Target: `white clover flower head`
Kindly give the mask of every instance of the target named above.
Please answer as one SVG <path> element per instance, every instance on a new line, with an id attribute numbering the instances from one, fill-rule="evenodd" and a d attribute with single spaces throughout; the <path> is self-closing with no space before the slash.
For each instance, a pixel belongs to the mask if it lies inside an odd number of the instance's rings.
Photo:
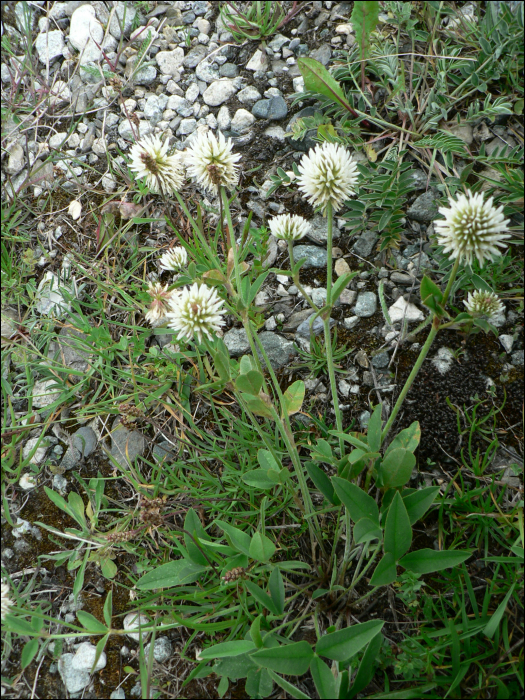
<path id="1" fill-rule="evenodd" d="M 289 241 L 302 239 L 306 234 L 310 227 L 309 221 L 298 215 L 282 214 L 269 219 L 269 226 L 271 231 L 275 238 Z"/>
<path id="2" fill-rule="evenodd" d="M 190 148 L 186 151 L 185 160 L 188 174 L 199 184 L 216 193 L 220 185 L 229 188 L 234 187 L 238 181 L 238 175 L 236 163 L 240 158 L 240 154 L 232 153 L 232 142 L 230 138 L 226 141 L 224 136 L 219 130 L 217 138 L 212 131 L 198 135 Z"/>
<path id="3" fill-rule="evenodd" d="M 9 610 L 14 604 L 12 600 L 9 595 L 10 591 L 9 585 L 5 581 L 1 581 L 1 619 L 3 620 L 6 614 L 8 614 Z"/>
<path id="4" fill-rule="evenodd" d="M 485 316 L 489 321 L 494 319 L 502 313 L 505 309 L 504 305 L 495 293 L 482 290 L 477 290 L 472 293 L 468 292 L 467 300 L 463 302 L 466 307 L 468 312 L 474 316 Z"/>
<path id="5" fill-rule="evenodd" d="M 317 146 L 301 159 L 298 169 L 300 173 L 298 180 L 299 188 L 305 197 L 313 207 L 320 207 L 324 216 L 328 205 L 332 203 L 333 211 L 337 212 L 342 206 L 344 201 L 354 194 L 358 176 L 357 165 L 348 150 L 339 144 L 325 142 L 321 145 Z"/>
<path id="6" fill-rule="evenodd" d="M 439 212 L 446 218 L 434 222 L 434 228 L 437 234 L 438 244 L 443 246 L 444 253 L 450 253 L 450 258 L 463 260 L 471 265 L 474 254 L 482 267 L 485 259 L 490 261 L 501 255 L 500 247 L 507 247 L 502 241 L 510 236 L 506 232 L 510 220 L 504 218 L 502 206 L 498 208 L 494 207 L 492 196 L 485 203 L 482 193 L 473 194 L 470 190 L 466 195 L 462 193 L 458 197 L 456 201 L 449 199 L 449 208 L 440 207 Z"/>
<path id="7" fill-rule="evenodd" d="M 151 282 L 148 287 L 147 292 L 150 296 L 152 300 L 148 311 L 145 317 L 146 321 L 155 327 L 167 322 L 167 314 L 169 310 L 169 304 L 176 290 L 168 291 L 168 285 L 163 285 L 158 282 Z"/>
<path id="8" fill-rule="evenodd" d="M 130 151 L 131 162 L 129 166 L 132 171 L 136 173 L 138 178 L 143 179 L 152 193 L 161 193 L 168 195 L 180 189 L 184 180 L 184 171 L 181 154 L 168 155 L 169 146 L 167 138 L 162 143 L 159 137 L 146 136 L 137 143 L 133 145 Z"/>
<path id="9" fill-rule="evenodd" d="M 224 323 L 222 307 L 223 301 L 218 295 L 217 290 L 196 282 L 189 288 L 184 288 L 171 298 L 168 315 L 168 326 L 179 332 L 179 339 L 191 340 L 195 335 L 200 343 L 204 334 L 211 340 L 212 333 L 216 333 Z"/>
<path id="10" fill-rule="evenodd" d="M 182 247 L 177 247 L 164 253 L 163 253 L 159 261 L 159 265 L 162 270 L 173 271 L 179 271 L 187 265 L 188 258 L 186 249 Z"/>

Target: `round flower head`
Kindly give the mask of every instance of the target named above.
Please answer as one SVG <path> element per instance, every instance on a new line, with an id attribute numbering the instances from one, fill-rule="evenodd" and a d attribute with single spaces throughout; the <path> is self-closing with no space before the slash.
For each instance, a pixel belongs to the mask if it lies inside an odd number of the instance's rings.
<path id="1" fill-rule="evenodd" d="M 354 188 L 357 182 L 357 166 L 347 149 L 338 144 L 325 142 L 318 146 L 302 158 L 298 167 L 300 174 L 298 180 L 299 188 L 305 197 L 313 207 L 320 207 L 324 216 L 327 206 L 331 203 L 335 213 L 342 207 L 344 201 L 356 192 Z"/>
<path id="2" fill-rule="evenodd" d="M 168 285 L 163 285 L 159 282 L 149 283 L 147 291 L 152 300 L 151 304 L 145 318 L 153 327 L 155 327 L 167 322 L 167 318 L 166 315 L 169 310 L 169 303 L 175 291 L 168 291 Z"/>
<path id="3" fill-rule="evenodd" d="M 218 331 L 223 324 L 222 312 L 221 308 L 223 301 L 218 295 L 215 289 L 195 283 L 189 288 L 185 288 L 172 297 L 170 304 L 170 310 L 167 315 L 169 327 L 179 332 L 179 338 L 191 340 L 195 334 L 201 343 L 203 333 L 211 340 L 213 332 Z"/>
<path id="4" fill-rule="evenodd" d="M 458 258 L 471 264 L 474 254 L 482 267 L 485 259 L 489 261 L 502 254 L 497 247 L 507 247 L 502 241 L 511 235 L 503 232 L 507 230 L 509 222 L 503 215 L 503 207 L 494 208 L 492 197 L 484 202 L 482 193 L 474 194 L 470 191 L 466 194 L 460 194 L 456 201 L 449 199 L 450 208 L 440 207 L 439 212 L 446 218 L 434 222 L 434 228 L 437 234 L 438 244 L 443 246 L 444 253 L 450 253 L 450 259 Z"/>
<path id="5" fill-rule="evenodd" d="M 159 265 L 162 270 L 173 271 L 178 271 L 187 265 L 187 252 L 185 248 L 181 247 L 178 247 L 163 253 L 159 261 Z"/>
<path id="6" fill-rule="evenodd" d="M 1 619 L 3 620 L 5 616 L 9 611 L 13 604 L 13 602 L 9 595 L 10 591 L 9 586 L 6 582 L 2 581 L 1 584 Z"/>
<path id="7" fill-rule="evenodd" d="M 298 240 L 303 238 L 309 230 L 310 226 L 309 222 L 302 217 L 297 215 L 281 214 L 270 219 L 269 222 L 270 229 L 275 238 L 286 240 Z"/>
<path id="8" fill-rule="evenodd" d="M 146 184 L 152 193 L 163 193 L 167 195 L 179 190 L 184 182 L 184 171 L 180 154 L 172 155 L 167 155 L 168 149 L 168 143 L 167 139 L 162 143 L 159 137 L 145 137 L 140 141 L 133 145 L 130 151 L 131 162 L 129 166 L 132 171 L 136 173 L 138 178 L 144 179 Z"/>
<path id="9" fill-rule="evenodd" d="M 486 316 L 489 321 L 492 320 L 501 314 L 505 308 L 498 296 L 492 292 L 482 291 L 484 290 L 477 290 L 472 293 L 468 293 L 467 301 L 463 302 L 469 313 L 475 316 Z"/>
<path id="10" fill-rule="evenodd" d="M 220 185 L 230 188 L 234 187 L 238 181 L 238 175 L 236 163 L 240 158 L 240 154 L 232 154 L 232 142 L 230 137 L 227 142 L 222 133 L 218 131 L 218 137 L 212 132 L 198 134 L 193 144 L 186 152 L 185 158 L 188 174 L 207 189 L 217 193 Z"/>

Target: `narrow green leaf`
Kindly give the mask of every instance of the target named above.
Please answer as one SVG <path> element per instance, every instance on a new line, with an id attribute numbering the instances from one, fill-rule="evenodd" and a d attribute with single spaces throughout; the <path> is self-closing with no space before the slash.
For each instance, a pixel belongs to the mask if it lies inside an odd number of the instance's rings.
<path id="1" fill-rule="evenodd" d="M 392 450 L 399 448 L 404 448 L 413 453 L 418 446 L 421 438 L 421 431 L 419 421 L 414 421 L 409 427 L 399 432 L 393 439 L 386 450 L 385 455 Z"/>
<path id="2" fill-rule="evenodd" d="M 253 641 L 257 648 L 263 648 L 263 640 L 260 631 L 260 627 L 261 623 L 262 615 L 260 615 L 255 618 L 250 628 L 250 635 Z"/>
<path id="3" fill-rule="evenodd" d="M 236 388 L 240 391 L 256 396 L 258 395 L 263 383 L 263 376 L 258 370 L 250 370 L 246 373 L 238 376 L 235 382 Z"/>
<path id="4" fill-rule="evenodd" d="M 432 487 L 432 486 L 417 491 L 406 496 L 402 496 L 409 518 L 410 524 L 412 525 L 420 519 L 426 512 L 433 502 L 440 489 L 440 486 Z"/>
<path id="5" fill-rule="evenodd" d="M 275 606 L 270 596 L 254 583 L 251 581 L 245 581 L 244 584 L 246 588 L 257 601 L 275 615 L 279 615 L 279 612 Z"/>
<path id="6" fill-rule="evenodd" d="M 471 552 L 452 550 L 438 551 L 430 549 L 421 549 L 414 552 L 409 553 L 400 560 L 399 564 L 408 570 L 421 574 L 433 573 L 447 568 L 451 568 L 459 565 L 471 556 Z"/>
<path id="7" fill-rule="evenodd" d="M 305 394 L 305 385 L 303 381 L 298 380 L 288 387 L 288 388 L 283 395 L 285 410 L 288 416 L 292 415 L 301 409 Z"/>
<path id="8" fill-rule="evenodd" d="M 207 566 L 202 566 L 185 559 L 182 559 L 166 563 L 145 574 L 136 584 L 137 589 L 142 590 L 153 590 L 163 588 L 171 588 L 175 586 L 196 581 L 206 570 Z"/>
<path id="9" fill-rule="evenodd" d="M 356 39 L 361 51 L 361 58 L 367 57 L 369 53 L 370 41 L 370 36 L 375 29 L 379 19 L 379 1 L 365 1 L 355 2 L 351 17 L 351 23 L 354 30 Z"/>
<path id="10" fill-rule="evenodd" d="M 217 644 L 202 650 L 200 654 L 202 660 L 207 660 L 219 658 L 234 657 L 251 651 L 256 648 L 254 642 L 247 640 L 239 640 L 237 641 L 230 641 Z"/>
<path id="11" fill-rule="evenodd" d="M 483 630 L 484 634 L 489 638 L 492 638 L 499 627 L 504 614 L 505 614 L 506 607 L 513 593 L 516 584 L 514 582 L 505 597 L 491 617 L 490 620 Z"/>
<path id="12" fill-rule="evenodd" d="M 337 697 L 336 682 L 331 670 L 328 666 L 319 656 L 315 655 L 312 659 L 310 665 L 310 670 L 315 686 L 320 698 L 323 699 L 331 700 Z"/>
<path id="13" fill-rule="evenodd" d="M 357 275 L 357 272 L 349 272 L 351 273 L 346 273 L 340 276 L 332 286 L 332 304 L 336 301 L 352 279 Z"/>
<path id="14" fill-rule="evenodd" d="M 281 573 L 279 568 L 275 567 L 272 572 L 269 579 L 269 589 L 272 600 L 280 615 L 284 613 L 285 597 L 285 588 Z"/>
<path id="15" fill-rule="evenodd" d="M 375 669 L 375 662 L 382 643 L 382 634 L 377 634 L 369 643 L 361 661 L 353 683 L 347 696 L 350 700 L 363 691 L 371 681 L 374 675 Z"/>
<path id="16" fill-rule="evenodd" d="M 250 486 L 261 489 L 268 489 L 273 488 L 276 484 L 275 480 L 268 475 L 271 470 L 274 474 L 273 470 L 255 469 L 249 471 L 241 477 L 244 483 Z"/>
<path id="17" fill-rule="evenodd" d="M 421 282 L 420 289 L 420 294 L 422 301 L 428 297 L 434 297 L 439 304 L 443 299 L 443 295 L 439 287 L 426 275 L 424 275 Z"/>
<path id="18" fill-rule="evenodd" d="M 298 66 L 304 80 L 306 90 L 321 94 L 337 102 L 349 111 L 353 111 L 340 85 L 322 64 L 314 59 L 302 57 L 298 59 Z"/>
<path id="19" fill-rule="evenodd" d="M 316 487 L 325 497 L 328 501 L 334 505 L 340 505 L 341 502 L 334 492 L 334 488 L 330 479 L 321 468 L 312 462 L 307 461 L 305 464 L 306 471 Z"/>
<path id="20" fill-rule="evenodd" d="M 252 558 L 262 562 L 265 562 L 270 560 L 274 553 L 276 548 L 272 541 L 265 535 L 260 532 L 256 532 L 252 537 L 249 549 L 249 554 Z"/>
<path id="21" fill-rule="evenodd" d="M 389 585 L 395 581 L 397 577 L 396 564 L 394 557 L 392 553 L 386 553 L 377 565 L 373 574 L 370 580 L 370 586 L 376 586 Z"/>
<path id="22" fill-rule="evenodd" d="M 416 462 L 415 454 L 404 448 L 397 448 L 390 451 L 384 456 L 379 469 L 379 475 L 382 487 L 387 488 L 394 488 L 404 486 L 409 480 Z"/>
<path id="23" fill-rule="evenodd" d="M 251 541 L 251 536 L 230 524 L 220 520 L 216 520 L 213 522 L 222 529 L 228 537 L 232 547 L 243 554 L 249 557 L 249 549 Z"/>
<path id="24" fill-rule="evenodd" d="M 102 623 L 96 618 L 91 614 L 81 610 L 78 610 L 76 614 L 80 624 L 90 632 L 94 634 L 104 634 L 108 632 L 108 627 Z"/>
<path id="25" fill-rule="evenodd" d="M 23 647 L 20 659 L 21 661 L 21 669 L 27 668 L 34 658 L 39 648 L 39 641 L 37 638 L 33 638 L 26 643 Z"/>
<path id="26" fill-rule="evenodd" d="M 356 654 L 380 632 L 384 624 L 384 621 L 368 621 L 366 622 L 357 624 L 339 631 L 324 635 L 316 644 L 315 650 L 318 655 L 323 656 L 332 660 L 343 662 L 348 660 Z"/>
<path id="27" fill-rule="evenodd" d="M 382 536 L 382 530 L 377 524 L 368 518 L 363 518 L 355 523 L 353 531 L 353 536 L 356 544 L 360 544 L 375 539 L 381 540 Z"/>
<path id="28" fill-rule="evenodd" d="M 271 679 L 272 679 L 292 697 L 301 700 L 310 700 L 309 696 L 304 693 L 290 683 L 274 672 L 268 669 L 268 673 Z"/>
<path id="29" fill-rule="evenodd" d="M 311 646 L 305 641 L 300 641 L 288 645 L 284 645 L 268 649 L 261 649 L 252 654 L 251 657 L 257 664 L 273 671 L 287 675 L 301 675 L 307 672 L 313 653 Z"/>
<path id="30" fill-rule="evenodd" d="M 251 304 L 258 292 L 260 288 L 266 279 L 269 274 L 269 270 L 258 276 L 251 286 L 248 301 L 247 299 L 248 304 Z"/>
<path id="31" fill-rule="evenodd" d="M 103 612 L 104 619 L 107 626 L 111 628 L 112 610 L 112 589 L 110 589 L 107 595 L 104 603 Z"/>
<path id="32" fill-rule="evenodd" d="M 382 410 L 382 404 L 378 404 L 374 409 L 368 423 L 367 436 L 367 440 L 370 451 L 374 452 L 378 452 L 381 446 L 381 432 L 382 422 L 381 418 Z"/>
<path id="33" fill-rule="evenodd" d="M 341 501 L 349 511 L 350 517 L 355 523 L 363 518 L 369 518 L 379 526 L 379 509 L 374 499 L 354 484 L 351 484 L 347 481 L 339 477 L 332 477 L 332 482 L 336 492 Z"/>
<path id="34" fill-rule="evenodd" d="M 384 535 L 384 551 L 393 555 L 395 561 L 399 560 L 409 549 L 412 541 L 412 530 L 406 508 L 399 492 L 396 492 L 389 509 L 386 521 Z"/>
<path id="35" fill-rule="evenodd" d="M 367 443 L 357 438 L 352 435 L 346 433 L 335 431 L 330 430 L 329 433 L 350 443 L 355 447 L 363 450 L 366 452 L 370 451 Z"/>

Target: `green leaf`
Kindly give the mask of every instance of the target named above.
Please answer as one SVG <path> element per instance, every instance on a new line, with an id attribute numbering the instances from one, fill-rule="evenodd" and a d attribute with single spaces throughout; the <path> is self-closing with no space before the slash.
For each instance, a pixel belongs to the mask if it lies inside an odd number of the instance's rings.
<path id="1" fill-rule="evenodd" d="M 353 536 L 356 544 L 360 544 L 375 539 L 381 540 L 382 536 L 382 530 L 378 525 L 368 518 L 363 518 L 355 523 L 353 531 Z"/>
<path id="2" fill-rule="evenodd" d="M 307 461 L 305 464 L 306 471 L 316 487 L 325 497 L 328 501 L 334 505 L 340 505 L 341 502 L 334 492 L 334 488 L 330 479 L 321 468 L 312 462 Z"/>
<path id="3" fill-rule="evenodd" d="M 236 641 L 230 641 L 217 644 L 207 648 L 201 651 L 201 656 L 202 660 L 208 660 L 218 658 L 234 657 L 251 651 L 256 648 L 254 642 L 247 640 L 240 640 Z"/>
<path id="4" fill-rule="evenodd" d="M 103 612 L 104 619 L 107 626 L 111 628 L 112 610 L 112 591 L 111 588 L 106 596 L 106 599 L 104 603 Z"/>
<path id="5" fill-rule="evenodd" d="M 217 660 L 213 666 L 212 669 L 217 675 L 226 677 L 232 680 L 236 680 L 246 677 L 250 671 L 255 670 L 257 667 L 251 659 L 249 654 L 245 653 L 235 657 L 226 657 Z M 207 675 L 209 674 L 209 668 L 208 666 Z"/>
<path id="6" fill-rule="evenodd" d="M 384 534 L 384 551 L 393 555 L 395 561 L 399 560 L 409 549 L 412 541 L 412 530 L 407 511 L 400 493 L 396 492 L 389 509 L 385 525 Z"/>
<path id="7" fill-rule="evenodd" d="M 108 632 L 108 627 L 99 621 L 99 620 L 89 613 L 81 610 L 78 610 L 76 614 L 79 621 L 82 626 L 88 631 L 93 634 L 104 634 Z"/>
<path id="8" fill-rule="evenodd" d="M 272 600 L 279 614 L 284 614 L 285 596 L 285 591 L 283 579 L 279 568 L 275 567 L 272 572 L 269 579 L 269 589 Z"/>
<path id="9" fill-rule="evenodd" d="M 347 286 L 350 281 L 357 275 L 357 272 L 349 272 L 351 273 L 346 273 L 338 277 L 337 281 L 333 284 L 332 289 L 332 303 L 335 303 L 343 291 Z"/>
<path id="10" fill-rule="evenodd" d="M 409 480 L 416 462 L 414 454 L 405 448 L 397 448 L 388 452 L 384 457 L 379 469 L 379 477 L 381 481 L 381 486 L 387 488 L 394 488 L 404 486 Z"/>
<path id="11" fill-rule="evenodd" d="M 220 520 L 216 520 L 213 522 L 222 529 L 228 537 L 232 547 L 243 554 L 249 557 L 249 549 L 251 541 L 251 536 L 230 524 Z"/>
<path id="12" fill-rule="evenodd" d="M 136 584 L 136 588 L 140 590 L 153 590 L 163 588 L 169 588 L 184 584 L 191 583 L 200 578 L 201 574 L 206 571 L 207 566 L 202 566 L 185 559 L 172 561 L 162 565 L 145 574 Z"/>
<path id="13" fill-rule="evenodd" d="M 87 529 L 87 524 L 84 513 L 84 503 L 80 495 L 74 491 L 71 491 L 68 496 L 69 505 L 70 511 L 74 518 L 82 527 Z"/>
<path id="14" fill-rule="evenodd" d="M 197 514 L 193 508 L 189 508 L 186 514 L 184 522 L 184 529 L 194 537 L 200 545 L 199 538 L 206 536 L 200 520 Z M 206 558 L 193 539 L 186 533 L 184 533 L 184 542 L 188 552 L 191 561 L 198 565 L 206 567 L 208 563 Z"/>
<path id="15" fill-rule="evenodd" d="M 279 471 L 281 469 L 281 465 L 277 461 L 269 450 L 259 449 L 257 453 L 258 462 L 263 469 L 267 470 L 271 469 L 275 471 Z"/>
<path id="16" fill-rule="evenodd" d="M 471 556 L 471 552 L 452 550 L 438 551 L 426 548 L 418 550 L 410 553 L 403 557 L 398 563 L 406 569 L 421 574 L 433 573 L 447 568 L 451 568 L 459 565 Z"/>
<path id="17" fill-rule="evenodd" d="M 301 409 L 305 394 L 305 385 L 303 381 L 297 380 L 286 390 L 283 396 L 285 410 L 288 416 L 298 412 Z"/>
<path id="18" fill-rule="evenodd" d="M 355 36 L 361 50 L 360 54 L 362 59 L 369 55 L 370 39 L 371 34 L 375 30 L 379 17 L 379 2 L 376 0 L 374 1 L 369 1 L 355 2 L 350 21 L 355 32 Z"/>
<path id="19" fill-rule="evenodd" d="M 360 663 L 359 668 L 349 692 L 346 697 L 351 699 L 364 690 L 371 681 L 374 675 L 375 669 L 375 662 L 382 643 L 382 636 L 378 633 L 369 643 Z"/>
<path id="20" fill-rule="evenodd" d="M 104 559 L 100 562 L 101 572 L 104 578 L 110 580 L 115 577 L 118 572 L 117 565 L 111 559 L 107 558 L 108 559 Z"/>
<path id="21" fill-rule="evenodd" d="M 310 670 L 319 698 L 324 699 L 331 700 L 337 697 L 336 682 L 331 670 L 325 662 L 317 655 L 312 658 L 310 665 Z"/>
<path id="22" fill-rule="evenodd" d="M 309 696 L 304 693 L 297 688 L 293 685 L 274 672 L 268 669 L 268 673 L 271 678 L 293 698 L 297 698 L 299 700 L 310 700 Z"/>
<path id="23" fill-rule="evenodd" d="M 26 643 L 23 648 L 20 659 L 21 669 L 27 668 L 34 658 L 39 648 L 39 642 L 38 638 L 33 638 Z"/>
<path id="24" fill-rule="evenodd" d="M 350 443 L 355 447 L 363 450 L 366 452 L 370 451 L 367 443 L 362 440 L 360 440 L 352 435 L 342 432 L 330 430 L 329 433 Z"/>
<path id="25" fill-rule="evenodd" d="M 386 553 L 377 565 L 369 583 L 372 586 L 377 586 L 388 585 L 394 582 L 397 578 L 396 563 L 392 553 Z"/>
<path id="26" fill-rule="evenodd" d="M 263 648 L 263 640 L 260 631 L 260 627 L 261 623 L 262 615 L 258 615 L 253 622 L 250 628 L 250 635 L 257 648 Z"/>
<path id="27" fill-rule="evenodd" d="M 265 417 L 272 418 L 272 411 L 269 405 L 267 405 L 263 399 L 258 396 L 254 396 L 246 393 L 241 393 L 242 398 L 246 403 L 250 411 L 256 415 Z"/>
<path id="28" fill-rule="evenodd" d="M 251 355 L 243 355 L 239 363 L 239 370 L 241 374 L 245 374 L 251 370 L 256 370 L 257 368 L 255 361 Z"/>
<path id="29" fill-rule="evenodd" d="M 488 623 L 483 630 L 484 634 L 489 638 L 492 638 L 499 627 L 504 614 L 505 614 L 506 607 L 511 597 L 515 587 L 517 583 L 513 583 L 511 587 L 505 597 L 491 617 Z"/>
<path id="30" fill-rule="evenodd" d="M 347 661 L 356 654 L 374 638 L 381 630 L 384 624 L 384 621 L 367 621 L 367 622 L 356 624 L 339 631 L 324 635 L 316 644 L 315 650 L 318 655 L 340 662 Z"/>
<path id="31" fill-rule="evenodd" d="M 273 682 L 267 670 L 263 668 L 259 668 L 255 669 L 252 669 L 248 672 L 245 687 L 245 689 L 250 698 L 268 698 L 272 694 L 273 688 Z"/>
<path id="32" fill-rule="evenodd" d="M 260 288 L 268 276 L 270 271 L 269 270 L 258 276 L 254 283 L 251 286 L 247 301 L 248 305 L 252 303 Z"/>
<path id="33" fill-rule="evenodd" d="M 249 370 L 247 373 L 239 375 L 235 382 L 235 385 L 238 390 L 258 397 L 258 395 L 263 383 L 263 376 L 258 370 Z"/>
<path id="34" fill-rule="evenodd" d="M 270 596 L 265 592 L 261 588 L 251 581 L 245 581 L 245 585 L 247 589 L 256 600 L 262 605 L 275 615 L 279 615 L 279 612 L 275 606 Z"/>
<path id="35" fill-rule="evenodd" d="M 379 509 L 374 499 L 354 484 L 351 484 L 347 481 L 339 477 L 332 477 L 332 482 L 334 485 L 335 491 L 342 502 L 348 510 L 351 519 L 355 522 L 367 517 L 379 526 Z"/>
<path id="36" fill-rule="evenodd" d="M 439 486 L 433 487 L 432 486 L 417 491 L 406 496 L 402 496 L 409 518 L 411 526 L 421 518 L 432 504 L 440 488 Z"/>
<path id="37" fill-rule="evenodd" d="M 256 532 L 252 537 L 249 549 L 249 555 L 258 561 L 265 562 L 270 560 L 274 553 L 276 548 L 271 540 L 260 532 Z"/>
<path id="38" fill-rule="evenodd" d="M 276 473 L 272 470 L 256 469 L 248 472 L 241 477 L 246 484 L 253 487 L 261 489 L 269 489 L 274 487 L 280 481 L 277 477 L 277 482 L 269 476 L 269 472 Z"/>
<path id="39" fill-rule="evenodd" d="M 223 698 L 227 691 L 228 691 L 229 685 L 229 678 L 226 676 L 221 676 L 219 683 L 217 687 L 217 693 L 219 697 L 219 698 Z"/>
<path id="40" fill-rule="evenodd" d="M 367 440 L 370 451 L 377 452 L 381 446 L 381 432 L 382 422 L 381 418 L 382 408 L 382 404 L 378 404 L 374 409 L 368 423 Z"/>
<path id="41" fill-rule="evenodd" d="M 409 427 L 399 432 L 393 439 L 386 450 L 385 455 L 393 449 L 404 448 L 413 453 L 418 447 L 421 437 L 421 431 L 419 421 L 414 421 Z"/>
<path id="42" fill-rule="evenodd" d="M 313 656 L 313 652 L 311 646 L 305 641 L 301 641 L 268 649 L 261 649 L 252 654 L 251 657 L 256 663 L 265 668 L 288 675 L 303 675 L 307 671 Z"/>
<path id="43" fill-rule="evenodd" d="M 350 111 L 350 106 L 340 85 L 322 64 L 314 59 L 302 57 L 298 59 L 298 66 L 304 80 L 305 89 L 312 92 L 324 95 L 332 100 L 337 102 Z"/>
<path id="44" fill-rule="evenodd" d="M 439 304 L 443 299 L 443 295 L 439 287 L 426 275 L 424 275 L 421 282 L 420 289 L 420 296 L 424 304 L 427 297 L 433 297 Z"/>
<path id="45" fill-rule="evenodd" d="M 334 462 L 334 458 L 330 444 L 324 439 L 321 438 L 317 440 L 316 445 L 311 453 L 311 457 L 317 461 L 322 461 L 327 462 L 331 464 Z"/>

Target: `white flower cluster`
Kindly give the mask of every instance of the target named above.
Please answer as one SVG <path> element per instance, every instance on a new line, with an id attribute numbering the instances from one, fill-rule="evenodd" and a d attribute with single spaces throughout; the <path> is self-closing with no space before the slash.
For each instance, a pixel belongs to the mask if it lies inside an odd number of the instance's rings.
<path id="1" fill-rule="evenodd" d="M 170 310 L 167 314 L 168 326 L 178 332 L 180 339 L 191 340 L 195 335 L 200 343 L 204 334 L 212 340 L 212 333 L 218 331 L 224 323 L 222 307 L 223 301 L 218 295 L 216 290 L 203 284 L 194 283 L 191 287 L 176 291 L 170 302 Z"/>
<path id="2" fill-rule="evenodd" d="M 182 247 L 177 247 L 166 252 L 160 257 L 159 265 L 162 270 L 171 271 L 179 271 L 186 266 L 188 258 L 186 249 Z"/>
<path id="3" fill-rule="evenodd" d="M 2 581 L 1 584 L 1 619 L 3 620 L 6 614 L 8 614 L 9 610 L 14 604 L 10 596 L 10 590 L 9 586 L 6 582 Z"/>
<path id="4" fill-rule="evenodd" d="M 237 162 L 241 156 L 232 152 L 232 139 L 226 140 L 220 131 L 217 138 L 211 131 L 198 136 L 191 147 L 184 153 L 167 154 L 169 149 L 167 138 L 163 143 L 159 137 L 147 136 L 133 146 L 130 151 L 131 162 L 129 166 L 139 179 L 143 179 L 151 192 L 168 195 L 181 189 L 185 178 L 184 167 L 186 166 L 188 175 L 207 189 L 217 193 L 219 186 L 234 187 L 238 181 Z"/>
<path id="5" fill-rule="evenodd" d="M 468 312 L 474 316 L 485 316 L 490 321 L 502 314 L 505 308 L 498 296 L 492 292 L 477 290 L 472 293 L 468 292 L 467 300 L 463 302 L 466 307 Z"/>
<path id="6" fill-rule="evenodd" d="M 281 214 L 270 219 L 269 222 L 270 229 L 275 238 L 289 241 L 302 239 L 306 234 L 310 227 L 309 222 L 299 215 Z"/>
<path id="7" fill-rule="evenodd" d="M 470 190 L 467 194 L 459 194 L 456 201 L 449 199 L 449 208 L 440 207 L 439 212 L 444 216 L 443 220 L 434 221 L 434 228 L 437 234 L 438 244 L 443 246 L 443 253 L 450 253 L 450 258 L 463 260 L 472 265 L 473 255 L 478 259 L 480 266 L 483 266 L 485 260 L 491 260 L 501 255 L 500 247 L 507 247 L 503 240 L 509 238 L 510 234 L 505 233 L 508 227 L 509 220 L 504 218 L 503 207 L 494 207 L 492 197 L 485 202 L 482 193 L 473 194 Z"/>
<path id="8" fill-rule="evenodd" d="M 147 292 L 150 296 L 152 300 L 148 311 L 145 316 L 146 320 L 154 327 L 161 325 L 167 321 L 166 315 L 168 311 L 170 302 L 174 293 L 173 291 L 168 291 L 168 285 L 163 285 L 159 282 L 149 283 L 149 286 Z"/>

